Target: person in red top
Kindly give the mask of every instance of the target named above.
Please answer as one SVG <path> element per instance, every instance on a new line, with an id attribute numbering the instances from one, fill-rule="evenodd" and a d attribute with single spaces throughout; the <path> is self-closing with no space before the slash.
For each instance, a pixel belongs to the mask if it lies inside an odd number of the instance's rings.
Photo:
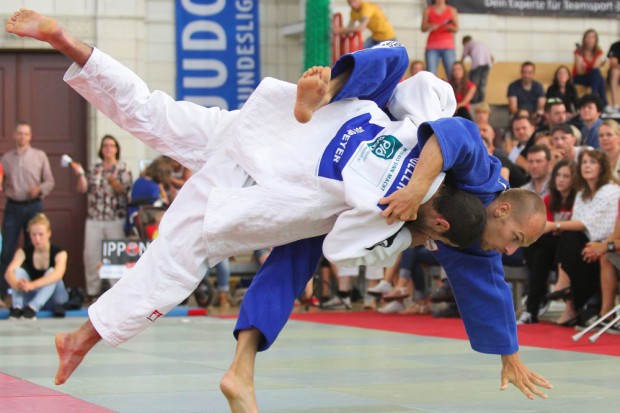
<path id="1" fill-rule="evenodd" d="M 453 88 L 455 94 L 457 105 L 455 116 L 459 116 L 469 120 L 472 120 L 470 109 L 470 103 L 474 96 L 477 89 L 476 84 L 469 79 L 469 75 L 465 67 L 462 62 L 456 62 L 452 67 L 450 78 L 450 83 Z"/>
<path id="2" fill-rule="evenodd" d="M 602 99 L 605 106 L 607 105 L 606 89 L 604 79 L 601 72 L 601 68 L 606 59 L 599 45 L 599 40 L 598 33 L 593 29 L 589 29 L 584 32 L 581 44 L 576 44 L 576 49 L 574 52 L 573 83 L 591 88 L 593 94 L 597 94 Z"/>
<path id="3" fill-rule="evenodd" d="M 458 30 L 458 12 L 455 8 L 446 4 L 447 0 L 433 0 L 432 4 L 424 10 L 421 28 L 422 32 L 430 31 L 427 41 L 425 55 L 427 70 L 436 75 L 440 57 L 447 77 L 451 74 L 453 65 L 456 59 L 454 35 Z"/>

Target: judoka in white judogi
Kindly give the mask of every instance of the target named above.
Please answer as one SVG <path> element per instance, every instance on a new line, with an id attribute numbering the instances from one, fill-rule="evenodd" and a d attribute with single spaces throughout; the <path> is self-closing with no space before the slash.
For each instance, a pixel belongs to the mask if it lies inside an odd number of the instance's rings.
<path id="1" fill-rule="evenodd" d="M 410 231 L 399 231 L 403 223 L 388 225 L 379 214 L 378 199 L 406 183 L 416 159 L 412 150 L 417 145 L 416 130 L 420 122 L 453 114 L 455 103 L 451 87 L 431 75 L 412 78 L 416 92 L 396 94 L 391 106 L 395 111 L 401 104 L 405 113 L 415 114 L 395 123 L 372 102 L 351 100 L 334 103 L 318 111 L 309 124 L 301 125 L 291 116 L 295 98 L 296 86 L 273 79 L 265 79 L 241 111 L 228 112 L 215 108 L 206 109 L 187 102 L 177 102 L 161 92 L 150 92 L 138 76 L 96 48 L 84 67 L 73 66 L 66 75 L 66 81 L 112 120 L 156 150 L 175 159 L 196 172 L 182 189 L 160 224 L 158 237 L 128 275 L 89 308 L 89 317 L 103 339 L 115 346 L 132 337 L 191 293 L 208 266 L 237 253 L 328 233 L 323 252 L 333 262 L 349 265 L 381 263 L 411 245 Z M 391 244 L 379 248 L 368 248 L 391 237 Z M 441 176 L 429 192 L 428 199 L 441 183 Z"/>

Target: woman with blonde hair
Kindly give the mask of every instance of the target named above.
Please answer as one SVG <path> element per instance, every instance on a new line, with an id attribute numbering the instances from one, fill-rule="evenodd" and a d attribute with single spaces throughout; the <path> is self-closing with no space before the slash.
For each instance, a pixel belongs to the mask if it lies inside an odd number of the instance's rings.
<path id="1" fill-rule="evenodd" d="M 612 176 L 617 182 L 620 178 L 619 174 L 620 168 L 620 125 L 614 119 L 605 119 L 599 127 L 598 133 L 599 139 L 600 150 L 606 153 L 609 158 Z"/>
<path id="2" fill-rule="evenodd" d="M 10 310 L 10 319 L 18 319 L 22 317 L 35 321 L 37 312 L 43 308 L 50 308 L 54 305 L 62 305 L 68 301 L 68 295 L 62 280 L 65 274 L 67 262 L 67 252 L 61 248 L 51 244 L 50 239 L 52 234 L 50 221 L 43 213 L 39 213 L 28 222 L 28 231 L 32 245 L 17 250 L 5 274 L 5 278 L 12 290 L 12 306 Z"/>

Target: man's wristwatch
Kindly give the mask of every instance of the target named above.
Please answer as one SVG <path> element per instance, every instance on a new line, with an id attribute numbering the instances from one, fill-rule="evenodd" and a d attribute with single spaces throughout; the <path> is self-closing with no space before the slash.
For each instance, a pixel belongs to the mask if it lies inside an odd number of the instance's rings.
<path id="1" fill-rule="evenodd" d="M 616 250 L 615 242 L 613 241 L 609 241 L 607 244 L 607 251 L 610 252 L 615 252 Z"/>
<path id="2" fill-rule="evenodd" d="M 560 227 L 560 222 L 556 222 L 556 229 L 558 232 L 561 228 Z"/>

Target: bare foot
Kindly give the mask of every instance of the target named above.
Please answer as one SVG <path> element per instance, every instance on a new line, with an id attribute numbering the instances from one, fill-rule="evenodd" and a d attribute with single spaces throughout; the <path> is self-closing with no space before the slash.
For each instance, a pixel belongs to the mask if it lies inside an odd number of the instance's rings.
<path id="1" fill-rule="evenodd" d="M 62 33 L 62 29 L 54 19 L 46 17 L 32 10 L 22 8 L 10 17 L 5 27 L 6 31 L 23 37 L 29 37 L 46 42 L 51 42 Z"/>
<path id="2" fill-rule="evenodd" d="M 76 342 L 75 333 L 60 333 L 56 335 L 55 340 L 56 347 L 59 359 L 59 365 L 55 379 L 55 384 L 60 385 L 66 382 L 73 372 L 79 365 L 86 354 L 80 354 L 76 352 L 77 343 Z"/>
<path id="3" fill-rule="evenodd" d="M 232 367 L 225 374 L 220 383 L 220 389 L 227 399 L 232 413 L 257 413 L 258 409 L 254 389 L 253 383 L 249 383 L 234 372 Z"/>
<path id="4" fill-rule="evenodd" d="M 58 333 L 55 338 L 55 343 L 59 359 L 59 365 L 55 379 L 55 384 L 58 385 L 65 383 L 66 381 L 80 364 L 91 348 L 101 340 L 101 337 L 88 319 L 79 329 L 69 333 Z"/>
<path id="5" fill-rule="evenodd" d="M 306 123 L 310 121 L 315 111 L 329 103 L 331 97 L 329 85 L 331 74 L 331 67 L 314 66 L 305 72 L 298 82 L 296 103 L 294 111 L 295 118 L 301 123 Z"/>

